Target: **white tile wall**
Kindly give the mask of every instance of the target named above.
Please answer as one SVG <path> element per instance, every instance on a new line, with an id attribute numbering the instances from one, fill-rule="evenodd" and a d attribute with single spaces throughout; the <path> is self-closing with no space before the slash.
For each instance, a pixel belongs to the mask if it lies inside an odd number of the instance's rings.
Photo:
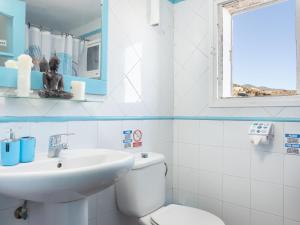
<path id="1" fill-rule="evenodd" d="M 196 159 L 197 161 L 195 166 L 201 170 L 205 170 L 213 172 L 221 172 L 223 168 L 223 154 L 222 147 L 208 146 L 199 145 L 199 155 Z"/>
<path id="2" fill-rule="evenodd" d="M 243 178 L 239 178 L 231 176 L 224 175 L 223 178 L 223 200 L 237 205 L 245 207 L 250 208 L 250 195 L 251 191 L 250 188 L 250 183 L 249 179 Z"/>
<path id="3" fill-rule="evenodd" d="M 284 211 L 285 217 L 286 217 L 295 221 L 300 221 L 300 215 L 299 211 L 300 207 L 300 189 L 289 187 L 285 187 L 284 190 Z"/>
<path id="4" fill-rule="evenodd" d="M 288 186 L 290 186 L 300 188 L 300 176 L 298 175 L 298 171 L 300 171 L 300 157 L 291 156 L 287 156 L 285 157 L 284 168 L 285 168 L 284 173 L 284 183 Z"/>
<path id="5" fill-rule="evenodd" d="M 271 153 L 255 151 L 252 151 L 252 158 L 251 173 L 252 179 L 254 179 L 271 182 L 274 183 L 282 184 L 283 182 L 283 167 L 284 155 L 276 153 Z"/>
<path id="6" fill-rule="evenodd" d="M 251 160 L 250 155 L 250 150 L 244 150 L 242 151 L 238 149 L 230 148 L 224 148 L 224 165 L 223 163 L 224 174 L 240 177 L 249 178 L 250 176 L 250 164 Z"/>
<path id="7" fill-rule="evenodd" d="M 251 225 L 263 225 L 261 224 L 283 225 L 284 223 L 283 218 L 275 215 L 268 214 L 261 212 L 257 212 L 259 211 L 252 210 L 251 215 Z"/>
<path id="8" fill-rule="evenodd" d="M 234 205 L 227 203 L 223 203 L 223 219 L 225 223 L 225 224 L 236 225 L 242 225 L 240 224 L 246 225 L 250 225 L 250 221 L 251 213 L 249 208 L 246 208 Z"/>
<path id="9" fill-rule="evenodd" d="M 74 132 L 77 136 L 69 137 L 68 141 L 73 148 L 98 147 L 122 150 L 121 133 L 122 129 L 143 128 L 145 144 L 140 150 L 161 152 L 166 155 L 170 170 L 167 187 L 169 202 L 173 192 L 174 202 L 204 209 L 217 215 L 224 219 L 226 225 L 300 225 L 299 210 L 299 192 L 300 188 L 299 171 L 300 158 L 295 156 L 287 156 L 283 154 L 283 133 L 300 133 L 300 123 L 275 123 L 275 139 L 270 146 L 253 148 L 249 142 L 247 133 L 250 122 L 213 121 L 130 121 L 125 122 L 113 121 L 92 122 L 0 124 L 0 137 L 6 136 L 7 127 L 13 127 L 19 135 L 33 135 L 37 137 L 39 151 L 46 151 L 49 135 L 62 132 Z M 162 1 L 162 16 L 161 25 L 155 28 L 148 26 L 147 9 L 147 0 L 110 0 L 109 57 L 109 94 L 103 103 L 85 103 L 79 104 L 31 100 L 25 101 L 0 99 L 0 116 L 33 116 L 104 115 L 108 116 L 137 115 L 169 115 L 224 116 L 266 116 L 299 117 L 299 108 L 208 108 L 209 63 L 208 58 L 210 50 L 208 37 L 209 23 L 208 8 L 209 0 L 186 0 L 173 6 L 167 1 Z M 114 202 L 115 198 L 113 187 L 105 191 L 89 198 L 89 225 L 118 225 L 135 224 L 135 221 L 118 213 Z M 0 196 L 0 225 L 31 225 L 42 224 L 38 211 L 40 205 L 31 206 L 34 212 L 29 221 L 16 221 L 12 216 L 14 208 L 19 205 L 20 201 Z"/>
<path id="10" fill-rule="evenodd" d="M 251 187 L 251 207 L 254 209 L 273 214 L 281 216 L 283 216 L 283 186 L 281 185 L 274 184 L 263 182 L 253 181 Z"/>
<path id="11" fill-rule="evenodd" d="M 96 148 L 98 145 L 98 137 L 100 136 L 98 133 L 98 123 L 87 121 L 83 122 L 71 122 L 67 123 L 67 132 L 75 135 L 68 136 L 69 147 L 72 148 Z"/>
<path id="12" fill-rule="evenodd" d="M 251 122 L 243 121 L 175 121 L 174 140 L 174 192 L 179 196 L 186 187 L 175 183 L 176 174 L 183 166 L 177 162 L 183 161 L 192 163 L 193 173 L 204 174 L 212 171 L 210 179 L 206 176 L 198 176 L 199 192 L 189 194 L 193 196 L 198 196 L 198 206 L 203 209 L 207 209 L 218 214 L 220 206 L 218 204 L 208 203 L 206 199 L 202 202 L 202 194 L 207 198 L 211 198 L 221 203 L 222 217 L 227 225 L 299 225 L 300 221 L 298 217 L 300 210 L 298 195 L 300 187 L 299 173 L 300 167 L 300 157 L 294 156 L 288 156 L 284 154 L 284 133 L 300 133 L 300 123 L 284 123 L 278 122 L 274 123 L 274 141 L 268 146 L 252 147 L 249 141 L 248 130 Z M 175 5 L 174 12 L 174 116 L 215 116 L 280 117 L 299 117 L 299 107 L 290 108 L 276 107 L 257 107 L 219 108 L 209 107 L 209 84 L 211 68 L 209 62 L 210 47 L 209 32 L 209 6 L 210 0 L 186 0 Z M 187 156 L 178 153 L 184 152 L 182 134 L 191 134 L 187 136 L 194 138 L 198 131 L 198 136 L 194 140 L 190 138 L 188 142 L 199 146 L 198 160 L 195 167 L 194 153 Z M 216 177 L 221 177 L 218 184 Z M 189 199 L 184 202 L 189 205 Z"/>
<path id="13" fill-rule="evenodd" d="M 33 123 L 11 124 L 5 124 L 14 127 L 18 127 L 23 131 L 21 135 L 32 135 L 38 138 L 38 151 L 43 152 L 47 151 L 49 135 L 60 133 L 71 132 L 76 134 L 65 139 L 69 144 L 70 148 L 78 149 L 83 148 L 106 148 L 120 150 L 124 150 L 122 143 L 122 133 L 123 129 L 131 129 L 140 128 L 144 133 L 144 140 L 152 140 L 144 143 L 146 145 L 138 149 L 131 149 L 130 152 L 149 151 L 149 150 L 164 154 L 169 165 L 169 172 L 167 178 L 167 190 L 168 202 L 172 202 L 172 167 L 172 139 L 169 134 L 172 133 L 172 124 L 168 121 L 154 121 L 148 122 L 144 121 L 94 121 L 92 122 L 74 122 L 52 123 Z M 108 225 L 106 224 L 119 225 L 134 224 L 134 220 L 125 217 L 119 214 L 115 202 L 114 186 L 100 193 L 89 198 L 89 223 L 95 225 Z M 41 215 L 42 204 L 30 204 L 31 213 L 29 221 L 19 221 L 15 220 L 12 213 L 23 201 L 17 200 L 0 195 L 0 225 L 17 225 L 21 224 L 32 225 L 41 225 L 44 218 Z M 164 133 L 156 132 L 159 128 L 163 128 Z M 2 126 L 1 131 L 6 132 L 6 126 Z M 198 186 L 195 186 L 192 192 L 196 191 Z M 189 181 L 182 181 L 183 186 Z M 189 178 L 187 174 L 182 178 Z M 196 172 L 194 177 L 197 177 Z"/>
<path id="14" fill-rule="evenodd" d="M 288 220 L 288 219 L 284 221 L 284 225 L 299 225 L 300 223 L 300 222 L 298 222 L 290 220 Z"/>
<path id="15" fill-rule="evenodd" d="M 219 199 L 221 199 L 222 193 L 222 176 L 218 173 L 209 172 L 205 171 L 200 171 L 199 170 L 197 179 L 198 185 L 198 194 L 209 197 Z"/>
<path id="16" fill-rule="evenodd" d="M 168 116 L 173 114 L 173 5 L 167 0 L 161 2 L 161 23 L 159 27 L 148 26 L 148 0 L 110 0 L 109 15 L 109 37 L 108 94 L 103 103 L 73 103 L 56 101 L 28 100 L 12 100 L 0 98 L 0 116 L 127 116 Z M 140 150 L 154 151 L 164 153 L 170 168 L 167 187 L 168 200 L 171 201 L 172 191 L 172 150 L 173 140 L 172 121 L 130 122 L 108 121 L 106 122 L 85 122 L 51 123 L 0 124 L 0 137 L 7 136 L 7 128 L 14 128 L 18 136 L 31 135 L 37 137 L 37 150 L 42 151 L 47 151 L 49 135 L 60 133 L 73 132 L 77 135 L 66 138 L 71 148 L 93 148 L 98 147 L 122 150 L 121 129 L 131 128 L 141 128 L 144 132 L 144 146 Z M 122 216 L 115 210 L 114 191 L 110 189 L 104 193 L 90 198 L 90 204 L 89 225 L 116 225 L 135 224 L 135 221 Z M 29 221 L 15 221 L 13 217 L 13 211 L 21 202 L 16 200 L 0 196 L 0 225 L 42 225 L 43 221 L 39 214 L 40 205 L 35 206 Z"/>
<path id="17" fill-rule="evenodd" d="M 181 127 L 181 129 L 174 132 L 174 168 L 173 172 L 174 202 L 197 207 L 219 215 L 225 221 L 226 225 L 242 225 L 246 224 L 257 225 L 287 225 L 299 223 L 300 201 L 299 170 L 300 156 L 284 154 L 283 141 L 284 132 L 300 133 L 300 126 L 296 123 L 275 123 L 275 134 L 271 149 L 267 146 L 255 147 L 251 146 L 247 132 L 251 122 L 212 121 L 211 125 L 206 121 L 200 121 L 200 128 L 190 121 L 175 121 L 174 127 Z M 183 134 L 187 129 L 189 133 L 198 132 L 200 137 L 200 144 L 187 144 L 175 136 Z M 201 138 L 208 140 L 214 140 L 215 143 L 202 145 Z M 207 133 L 200 131 L 202 122 L 209 129 Z M 277 146 L 279 142 L 282 146 Z"/>

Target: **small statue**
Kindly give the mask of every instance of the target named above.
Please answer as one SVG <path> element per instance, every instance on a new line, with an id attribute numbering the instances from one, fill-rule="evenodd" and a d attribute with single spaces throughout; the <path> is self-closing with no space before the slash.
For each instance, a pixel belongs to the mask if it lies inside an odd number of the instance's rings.
<path id="1" fill-rule="evenodd" d="M 43 98 L 57 98 L 70 99 L 74 96 L 72 94 L 64 91 L 64 82 L 63 77 L 62 75 L 57 73 L 57 71 L 59 67 L 60 61 L 58 57 L 54 56 L 50 59 L 49 65 L 45 58 L 42 59 L 39 65 L 40 66 L 40 70 L 43 74 L 43 84 L 44 90 L 40 90 L 39 92 L 39 96 Z"/>

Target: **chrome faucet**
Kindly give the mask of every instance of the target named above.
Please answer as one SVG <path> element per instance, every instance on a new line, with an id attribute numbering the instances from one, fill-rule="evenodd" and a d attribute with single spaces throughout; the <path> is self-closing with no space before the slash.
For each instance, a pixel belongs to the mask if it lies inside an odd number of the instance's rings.
<path id="1" fill-rule="evenodd" d="M 58 158 L 62 150 L 68 149 L 68 144 L 66 143 L 61 143 L 62 136 L 66 136 L 75 135 L 72 133 L 68 133 L 64 134 L 58 134 L 50 136 L 49 140 L 48 157 L 51 158 Z"/>

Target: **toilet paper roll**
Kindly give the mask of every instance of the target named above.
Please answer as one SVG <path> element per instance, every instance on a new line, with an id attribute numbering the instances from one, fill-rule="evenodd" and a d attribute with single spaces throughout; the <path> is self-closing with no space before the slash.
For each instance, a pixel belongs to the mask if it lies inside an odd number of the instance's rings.
<path id="1" fill-rule="evenodd" d="M 259 135 L 251 135 L 250 138 L 250 142 L 254 145 L 256 146 L 262 144 L 268 144 L 268 138 L 267 136 Z"/>

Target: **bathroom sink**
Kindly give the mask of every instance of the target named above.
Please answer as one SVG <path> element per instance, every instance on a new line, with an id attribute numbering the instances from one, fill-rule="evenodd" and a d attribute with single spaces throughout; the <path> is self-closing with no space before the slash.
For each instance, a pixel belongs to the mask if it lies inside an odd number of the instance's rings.
<path id="1" fill-rule="evenodd" d="M 29 200 L 37 202 L 52 203 L 63 203 L 75 201 L 83 199 L 108 187 L 113 184 L 124 175 L 132 168 L 134 161 L 133 156 L 128 153 L 119 151 L 100 149 L 84 149 L 80 150 L 68 150 L 61 153 L 60 158 L 47 158 L 47 154 L 39 154 L 34 162 L 26 164 L 22 164 L 12 167 L 0 167 L 0 193 L 9 196 L 19 199 Z"/>

